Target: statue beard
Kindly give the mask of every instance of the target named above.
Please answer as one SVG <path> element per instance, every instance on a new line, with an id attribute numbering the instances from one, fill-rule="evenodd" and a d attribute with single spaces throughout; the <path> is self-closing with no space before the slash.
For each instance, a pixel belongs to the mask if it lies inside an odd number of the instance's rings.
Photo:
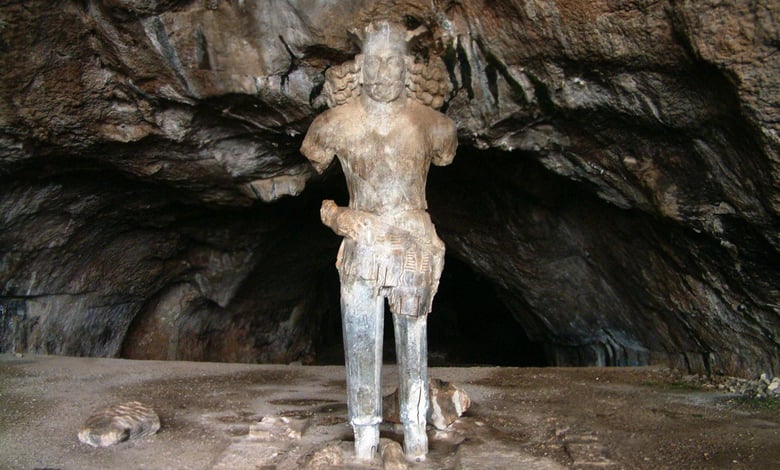
<path id="1" fill-rule="evenodd" d="M 397 81 L 391 82 L 382 82 L 364 83 L 363 87 L 367 95 L 372 99 L 378 102 L 387 103 L 394 101 L 400 96 L 404 88 L 404 83 Z"/>

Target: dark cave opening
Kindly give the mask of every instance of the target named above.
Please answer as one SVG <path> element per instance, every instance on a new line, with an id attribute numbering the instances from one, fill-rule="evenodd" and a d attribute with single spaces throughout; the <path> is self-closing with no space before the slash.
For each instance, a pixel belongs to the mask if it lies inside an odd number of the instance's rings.
<path id="1" fill-rule="evenodd" d="M 13 215 L 1 243 L 23 245 L 7 255 L 6 290 L 0 293 L 0 349 L 55 354 L 120 357 L 142 359 L 272 363 L 343 364 L 338 274 L 334 264 L 340 238 L 318 220 L 321 200 L 333 198 L 342 206 L 348 199 L 337 165 L 296 197 L 248 207 L 212 207 L 164 184 L 143 183 L 116 171 L 81 160 L 68 162 L 66 168 L 52 164 L 45 174 L 36 166 L 3 181 L 0 199 Z M 645 294 L 634 300 L 645 287 L 639 279 L 613 273 L 637 272 L 643 260 L 652 259 L 656 244 L 674 250 L 686 233 L 668 224 L 658 228 L 647 216 L 606 206 L 576 184 L 557 177 L 533 161 L 510 153 L 483 154 L 466 147 L 450 167 L 433 169 L 429 183 L 430 213 L 449 252 L 429 324 L 429 364 L 435 366 L 638 365 L 646 362 L 648 346 L 655 344 L 652 318 L 635 315 L 632 307 L 653 300 Z M 622 312 L 632 312 L 631 324 L 642 325 L 632 337 L 604 322 L 603 318 L 623 319 Z M 593 297 L 607 285 L 632 294 L 624 305 Z M 388 312 L 384 340 L 386 362 L 394 363 L 393 327 Z M 700 242 L 699 256 L 718 254 L 717 246 L 705 252 Z M 49 273 L 38 282 L 24 273 Z M 79 335 L 64 335 L 62 331 L 78 331 Z"/>
<path id="2" fill-rule="evenodd" d="M 471 366 L 482 365 L 539 367 L 547 365 L 543 343 L 532 341 L 498 296 L 494 286 L 454 256 L 447 256 L 438 292 L 434 301 L 433 310 L 428 319 L 428 360 L 430 366 Z M 335 303 L 324 315 L 318 335 L 314 340 L 317 344 L 316 364 L 343 364 L 344 356 L 339 306 Z M 383 344 L 384 363 L 395 364 L 395 345 L 392 318 L 386 304 Z M 330 289 L 338 289 L 338 279 L 334 272 L 334 279 L 326 283 Z"/>
<path id="3" fill-rule="evenodd" d="M 447 256 L 438 294 L 434 301 L 434 308 L 429 318 L 429 364 L 434 365 L 487 365 L 510 366 L 546 366 L 543 343 L 532 341 L 499 297 L 493 284 L 475 272 L 464 263 L 453 256 Z"/>
<path id="4" fill-rule="evenodd" d="M 549 366 L 544 341 L 533 341 L 500 296 L 495 283 L 475 271 L 453 251 L 448 249 L 444 269 L 428 322 L 428 360 L 430 366 L 468 366 L 481 365 L 535 367 Z M 344 355 L 339 298 L 339 278 L 335 268 L 328 268 L 318 285 L 323 291 L 319 298 L 329 299 L 330 303 L 321 314 L 314 335 L 315 364 L 344 364 Z M 469 198 L 471 204 L 480 204 L 480 197 L 462 193 L 463 184 L 453 174 L 453 170 L 459 175 L 463 172 L 473 175 L 485 173 L 482 160 L 471 149 L 467 149 L 465 158 L 460 153 L 452 167 L 436 169 L 428 190 L 428 198 L 437 204 L 436 210 L 441 212 L 441 201 Z M 333 199 L 340 205 L 348 205 L 349 198 L 340 165 L 337 161 L 323 176 L 310 183 L 305 192 L 297 198 L 308 207 L 308 213 L 317 213 L 321 200 Z M 395 364 L 395 344 L 392 317 L 386 302 L 383 342 L 383 361 L 388 364 Z M 495 183 L 495 177 L 484 177 L 485 189 L 474 194 L 490 192 L 491 182 Z"/>
<path id="5" fill-rule="evenodd" d="M 40 271 L 50 264 L 45 260 L 80 253 L 80 263 L 63 263 L 40 288 L 49 300 L 69 312 L 75 307 L 48 291 L 57 292 L 57 283 L 66 283 L 81 271 L 113 273 L 88 279 L 97 296 L 84 301 L 104 306 L 97 321 L 88 323 L 78 315 L 39 320 L 14 333 L 0 328 L 4 344 L 20 343 L 19 350 L 32 350 L 50 354 L 107 355 L 134 359 L 201 360 L 235 362 L 278 362 L 297 361 L 318 364 L 344 364 L 340 311 L 338 273 L 333 265 L 339 239 L 319 221 L 319 204 L 329 197 L 346 204 L 346 189 L 337 167 L 328 178 L 313 183 L 302 196 L 247 208 L 207 207 L 163 185 L 143 184 L 116 171 L 81 160 L 70 163 L 81 171 L 64 174 L 60 166 L 45 175 L 29 175 L 28 184 L 45 196 L 48 187 L 59 188 L 58 198 L 48 199 L 37 215 L 20 221 L 16 232 L 25 233 L 56 210 L 73 212 L 61 222 L 84 228 L 71 235 L 66 234 L 58 245 L 46 249 L 47 256 L 36 258 Z M 433 311 L 429 318 L 429 362 L 432 366 L 469 365 L 546 366 L 542 344 L 532 342 L 496 292 L 496 286 L 451 252 L 448 256 Z M 392 319 L 387 309 L 384 341 L 385 362 L 395 362 Z M 1 316 L 16 318 L 36 305 L 26 303 L 9 313 L 11 297 L 0 295 Z M 80 340 L 62 341 L 57 332 L 65 328 L 86 328 Z M 23 186 L 19 180 L 8 187 L 10 195 Z M 86 206 L 82 195 L 89 193 L 93 206 Z M 130 290 L 137 294 L 127 301 Z M 45 323 L 58 319 L 53 327 Z"/>
<path id="6" fill-rule="evenodd" d="M 429 213 L 448 251 L 447 265 L 429 327 L 431 364 L 479 364 L 584 366 L 666 364 L 687 372 L 750 375 L 778 371 L 780 343 L 778 207 L 772 91 L 776 46 L 766 15 L 732 1 L 718 10 L 718 22 L 697 21 L 712 9 L 678 1 L 674 6 L 558 12 L 567 18 L 562 28 L 502 1 L 491 7 L 460 4 L 422 14 L 413 3 L 393 6 L 408 28 L 431 27 L 411 49 L 420 59 L 442 56 L 453 85 L 443 112 L 456 123 L 460 146 L 452 166 L 431 169 L 427 186 Z M 343 177 L 334 164 L 325 176 L 314 176 L 299 148 L 312 120 L 325 109 L 313 105 L 325 86 L 324 71 L 355 56 L 359 48 L 347 32 L 356 25 L 351 6 L 304 9 L 221 6 L 213 11 L 193 2 L 167 1 L 158 3 L 135 16 L 99 7 L 50 15 L 40 2 L 12 10 L 0 42 L 10 41 L 0 110 L 0 352 L 260 363 L 343 363 L 338 275 L 333 265 L 339 241 L 318 219 L 322 199 L 348 202 Z M 588 19 L 605 19 L 619 33 L 590 41 Z M 751 43 L 734 34 L 747 19 L 758 25 Z M 391 362 L 394 341 L 389 317 L 385 345 Z M 278 42 L 287 25 L 299 33 Z M 722 35 L 725 47 L 703 47 Z M 476 8 L 492 21 L 474 21 Z M 156 17 L 151 34 L 142 19 Z M 556 37 L 566 37 L 571 46 L 562 48 Z M 197 24 L 194 35 L 181 25 Z"/>

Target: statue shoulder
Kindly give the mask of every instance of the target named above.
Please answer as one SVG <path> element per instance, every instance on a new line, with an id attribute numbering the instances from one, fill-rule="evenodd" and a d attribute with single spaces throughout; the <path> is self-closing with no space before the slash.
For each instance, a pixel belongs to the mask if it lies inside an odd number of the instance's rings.
<path id="1" fill-rule="evenodd" d="M 433 130 L 439 129 L 444 130 L 446 129 L 451 130 L 455 128 L 455 125 L 451 118 L 437 110 L 423 104 L 410 100 L 407 111 L 412 118 L 417 121 L 416 125 L 422 125 L 430 128 Z"/>
<path id="2" fill-rule="evenodd" d="M 311 163 L 318 173 L 322 173 L 329 166 L 333 159 L 336 151 L 333 139 L 337 118 L 333 113 L 336 109 L 332 109 L 322 113 L 315 118 L 309 128 L 305 136 L 301 146 L 300 151 Z"/>
<path id="3" fill-rule="evenodd" d="M 337 132 L 341 131 L 345 128 L 349 127 L 351 121 L 355 120 L 355 103 L 351 102 L 337 107 L 326 110 L 316 117 L 309 128 L 309 132 Z"/>
<path id="4" fill-rule="evenodd" d="M 444 137 L 452 136 L 453 138 L 457 138 L 457 128 L 455 122 L 448 116 L 438 111 L 434 111 L 435 116 L 435 123 L 438 131 L 442 133 Z"/>
<path id="5" fill-rule="evenodd" d="M 455 122 L 446 115 L 427 106 L 416 103 L 411 106 L 410 110 L 415 119 L 419 123 L 426 127 L 433 149 L 433 164 L 440 166 L 447 165 L 452 162 L 457 146 L 457 128 Z"/>
<path id="6" fill-rule="evenodd" d="M 317 172 L 322 173 L 330 164 L 336 154 L 343 146 L 344 138 L 354 126 L 354 103 L 348 103 L 325 111 L 315 118 L 308 130 L 300 149 L 301 153 L 310 160 Z"/>

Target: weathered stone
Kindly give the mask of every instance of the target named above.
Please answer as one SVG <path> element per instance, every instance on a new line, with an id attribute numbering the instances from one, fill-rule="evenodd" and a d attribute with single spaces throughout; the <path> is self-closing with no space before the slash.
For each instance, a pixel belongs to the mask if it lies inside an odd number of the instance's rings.
<path id="1" fill-rule="evenodd" d="M 393 316 L 400 381 L 399 414 L 404 427 L 404 450 L 411 457 L 423 459 L 427 452 L 426 417 L 428 409 L 427 348 L 427 316 L 431 311 L 444 263 L 444 245 L 437 235 L 427 210 L 426 191 L 427 174 L 431 165 L 444 166 L 451 163 L 457 147 L 456 123 L 436 110 L 430 94 L 450 89 L 446 74 L 438 66 L 416 62 L 407 49 L 411 32 L 398 23 L 376 20 L 366 25 L 360 56 L 328 72 L 323 90 L 330 108 L 312 122 L 300 149 L 319 173 L 323 173 L 337 157 L 343 169 L 349 194 L 348 207 L 340 207 L 332 200 L 322 201 L 321 221 L 344 239 L 339 249 L 336 263 L 340 276 L 342 313 L 347 375 L 347 400 L 350 422 L 354 428 L 356 456 L 360 459 L 370 459 L 378 449 L 381 406 L 382 327 L 386 300 Z M 436 104 L 442 106 L 443 92 Z"/>
<path id="2" fill-rule="evenodd" d="M 325 275 L 336 239 L 316 229 L 316 207 L 287 205 L 284 217 L 259 209 L 267 199 L 314 191 L 322 198 L 342 196 L 329 185 L 341 176 L 316 178 L 297 149 L 315 113 L 325 73 L 358 53 L 349 33 L 374 13 L 430 28 L 413 50 L 422 59 L 441 53 L 453 86 L 445 112 L 457 123 L 461 151 L 452 168 L 432 171 L 428 193 L 431 214 L 450 253 L 490 283 L 549 365 L 632 365 L 665 362 L 684 370 L 755 377 L 763 371 L 778 375 L 780 162 L 777 3 L 737 1 L 599 2 L 541 0 L 449 3 L 403 0 L 386 7 L 379 2 L 268 2 L 66 1 L 54 10 L 48 1 L 5 2 L 0 12 L 0 286 L 0 351 L 112 356 L 122 353 L 160 358 L 289 362 L 314 355 L 317 326 L 331 324 L 338 314 L 318 300 L 337 297 L 332 274 Z M 168 316 L 154 305 L 159 300 L 181 314 Z M 192 254 L 197 251 L 211 251 L 208 267 Z M 179 335 L 153 335 L 155 323 Z M 260 284 L 264 291 L 252 302 L 249 293 Z"/>
<path id="3" fill-rule="evenodd" d="M 156 433 L 160 428 L 160 420 L 154 409 L 142 403 L 134 401 L 110 406 L 89 417 L 78 434 L 78 440 L 93 447 L 107 447 L 125 441 L 139 438 Z"/>
<path id="4" fill-rule="evenodd" d="M 259 440 L 271 441 L 300 440 L 302 435 L 310 424 L 310 418 L 297 418 L 281 416 L 264 416 L 260 422 L 250 426 L 249 431 L 249 437 Z"/>
<path id="5" fill-rule="evenodd" d="M 429 382 L 429 400 L 430 404 L 427 417 L 428 423 L 440 430 L 446 429 L 469 409 L 471 401 L 466 391 L 451 383 L 430 377 Z M 400 423 L 399 412 L 399 402 L 398 389 L 392 393 L 383 397 L 383 419 L 388 422 Z"/>
<path id="6" fill-rule="evenodd" d="M 430 401 L 431 405 L 428 415 L 430 423 L 436 428 L 441 430 L 445 429 L 463 415 L 471 405 L 471 401 L 466 391 L 458 387 L 451 383 L 445 382 L 438 379 L 430 379 Z"/>
<path id="7" fill-rule="evenodd" d="M 409 467 L 406 461 L 405 455 L 401 446 L 398 442 L 389 439 L 383 438 L 380 441 L 380 447 L 379 451 L 382 461 L 384 470 L 407 470 Z"/>
<path id="8" fill-rule="evenodd" d="M 772 381 L 767 387 L 767 391 L 772 395 L 780 395 L 780 377 L 774 377 Z"/>

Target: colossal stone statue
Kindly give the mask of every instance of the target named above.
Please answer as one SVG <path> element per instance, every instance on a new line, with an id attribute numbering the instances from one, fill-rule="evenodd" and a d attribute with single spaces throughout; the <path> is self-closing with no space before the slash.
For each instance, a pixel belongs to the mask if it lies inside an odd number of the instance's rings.
<path id="1" fill-rule="evenodd" d="M 307 132 L 301 150 L 318 172 L 323 172 L 337 155 L 344 172 L 350 197 L 348 207 L 338 207 L 333 200 L 322 201 L 321 220 L 344 238 L 337 257 L 337 267 L 340 275 L 342 319 L 345 345 L 349 418 L 354 430 L 356 456 L 360 459 L 372 459 L 378 447 L 381 416 L 380 373 L 382 358 L 384 303 L 387 298 L 393 318 L 400 379 L 401 418 L 404 428 L 404 449 L 408 458 L 422 460 L 427 452 L 426 418 L 428 398 L 426 324 L 443 267 L 444 245 L 437 235 L 426 209 L 425 187 L 430 164 L 448 165 L 454 157 L 457 144 L 456 128 L 453 121 L 438 111 L 450 86 L 443 66 L 418 63 L 407 52 L 407 31 L 400 26 L 383 21 L 370 24 L 365 30 L 362 52 L 354 61 L 327 70 L 323 93 L 331 108 L 316 118 Z"/>

